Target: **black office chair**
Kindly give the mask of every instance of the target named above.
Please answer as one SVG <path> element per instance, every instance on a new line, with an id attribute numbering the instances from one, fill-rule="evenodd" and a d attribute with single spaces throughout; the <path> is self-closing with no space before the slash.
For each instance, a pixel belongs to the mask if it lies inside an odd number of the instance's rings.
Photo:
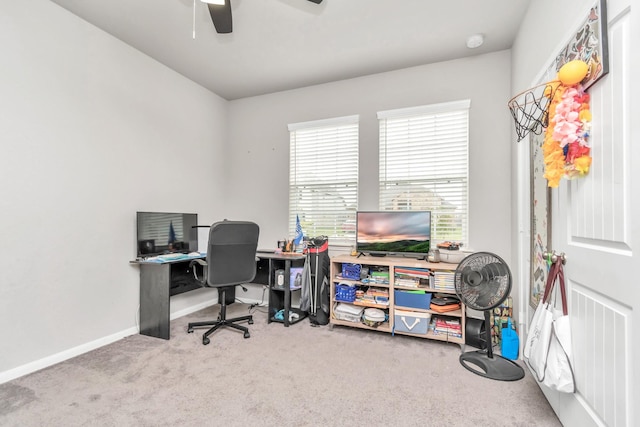
<path id="1" fill-rule="evenodd" d="M 203 286 L 218 288 L 218 301 L 221 305 L 220 313 L 216 321 L 197 322 L 189 323 L 187 332 L 192 334 L 193 328 L 211 326 L 209 330 L 204 333 L 202 341 L 205 346 L 210 343 L 208 336 L 221 327 L 231 327 L 244 332 L 244 338 L 250 338 L 248 328 L 234 323 L 248 320 L 248 324 L 253 324 L 252 314 L 226 320 L 226 306 L 235 302 L 235 286 L 250 282 L 254 279 L 256 272 L 256 252 L 259 234 L 259 226 L 253 222 L 239 221 L 225 221 L 213 223 L 210 228 L 206 261 L 198 259 L 191 262 L 191 267 L 195 269 L 198 264 L 203 267 L 203 279 L 197 278 Z"/>

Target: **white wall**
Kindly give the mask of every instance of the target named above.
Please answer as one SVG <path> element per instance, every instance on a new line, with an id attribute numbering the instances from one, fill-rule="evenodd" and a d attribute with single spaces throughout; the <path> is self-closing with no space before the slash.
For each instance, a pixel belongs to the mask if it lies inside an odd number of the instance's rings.
<path id="1" fill-rule="evenodd" d="M 3 1 L 0 7 L 0 128 L 2 151 L 0 158 L 2 230 L 0 304 L 0 376 L 29 363 L 62 354 L 73 354 L 74 348 L 136 332 L 139 291 L 139 271 L 128 262 L 135 257 L 135 211 L 140 210 L 197 212 L 204 223 L 220 218 L 224 183 L 224 154 L 221 143 L 226 139 L 226 101 L 46 0 Z"/>
<path id="2" fill-rule="evenodd" d="M 261 245 L 273 247 L 278 239 L 287 238 L 289 137 L 287 124 L 357 114 L 360 118 L 359 208 L 364 209 L 378 209 L 378 111 L 465 99 L 471 99 L 470 122 L 470 244 L 473 249 L 493 251 L 509 259 L 511 250 L 509 235 L 511 202 L 510 193 L 510 131 L 512 124 L 506 104 L 510 91 L 510 51 L 496 53 L 395 71 L 230 102 L 229 135 L 231 162 L 234 166 L 230 176 L 232 192 L 228 197 L 237 215 L 260 219 L 267 227 L 262 228 Z"/>
<path id="3" fill-rule="evenodd" d="M 261 226 L 260 246 L 275 247 L 277 240 L 288 237 L 288 191 L 289 137 L 287 124 L 357 114 L 360 118 L 359 209 L 378 209 L 378 111 L 467 99 L 471 99 L 470 122 L 470 158 L 469 241 L 471 250 L 496 252 L 511 264 L 510 222 L 512 201 L 510 194 L 511 180 L 510 159 L 512 147 L 510 141 L 511 117 L 506 105 L 510 91 L 510 50 L 496 53 L 405 69 L 230 102 L 229 122 L 230 164 L 234 165 L 229 177 L 231 191 L 227 196 L 233 217 L 256 220 Z M 259 298 L 260 289 L 251 289 L 248 297 Z M 518 286 L 514 286 L 512 294 L 517 301 Z M 332 249 L 329 254 L 334 255 L 338 250 Z"/>

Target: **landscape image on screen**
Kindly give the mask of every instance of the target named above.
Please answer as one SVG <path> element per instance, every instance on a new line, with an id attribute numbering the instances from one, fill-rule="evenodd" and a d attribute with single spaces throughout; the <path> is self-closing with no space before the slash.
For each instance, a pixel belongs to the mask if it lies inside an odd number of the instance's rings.
<path id="1" fill-rule="evenodd" d="M 375 212 L 357 212 L 357 251 L 368 253 L 413 253 L 424 254 L 428 253 L 430 248 L 431 214 L 427 211 L 379 211 Z"/>

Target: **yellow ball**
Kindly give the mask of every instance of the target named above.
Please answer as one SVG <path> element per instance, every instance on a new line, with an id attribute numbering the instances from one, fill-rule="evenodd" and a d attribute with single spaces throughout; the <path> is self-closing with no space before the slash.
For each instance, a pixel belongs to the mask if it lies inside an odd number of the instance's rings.
<path id="1" fill-rule="evenodd" d="M 582 81 L 586 76 L 588 71 L 588 67 L 587 63 L 581 60 L 573 60 L 564 64 L 560 69 L 557 74 L 558 78 L 564 85 L 571 86 L 576 84 Z"/>

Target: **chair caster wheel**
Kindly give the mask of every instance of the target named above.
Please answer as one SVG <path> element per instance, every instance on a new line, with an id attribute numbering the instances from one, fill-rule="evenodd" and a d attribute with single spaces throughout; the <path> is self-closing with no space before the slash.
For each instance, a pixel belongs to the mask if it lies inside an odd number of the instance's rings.
<path id="1" fill-rule="evenodd" d="M 254 323 L 253 319 L 249 319 L 248 322 L 249 326 L 250 325 Z"/>
<path id="2" fill-rule="evenodd" d="M 245 332 L 244 335 L 244 337 L 245 339 L 250 338 L 250 334 L 249 332 Z"/>
<path id="3" fill-rule="evenodd" d="M 192 328 L 188 328 L 190 329 L 187 329 L 187 333 L 193 333 L 193 329 Z"/>
<path id="4" fill-rule="evenodd" d="M 210 339 L 206 338 L 203 338 L 202 343 L 203 341 L 203 345 L 208 345 L 210 343 Z"/>

